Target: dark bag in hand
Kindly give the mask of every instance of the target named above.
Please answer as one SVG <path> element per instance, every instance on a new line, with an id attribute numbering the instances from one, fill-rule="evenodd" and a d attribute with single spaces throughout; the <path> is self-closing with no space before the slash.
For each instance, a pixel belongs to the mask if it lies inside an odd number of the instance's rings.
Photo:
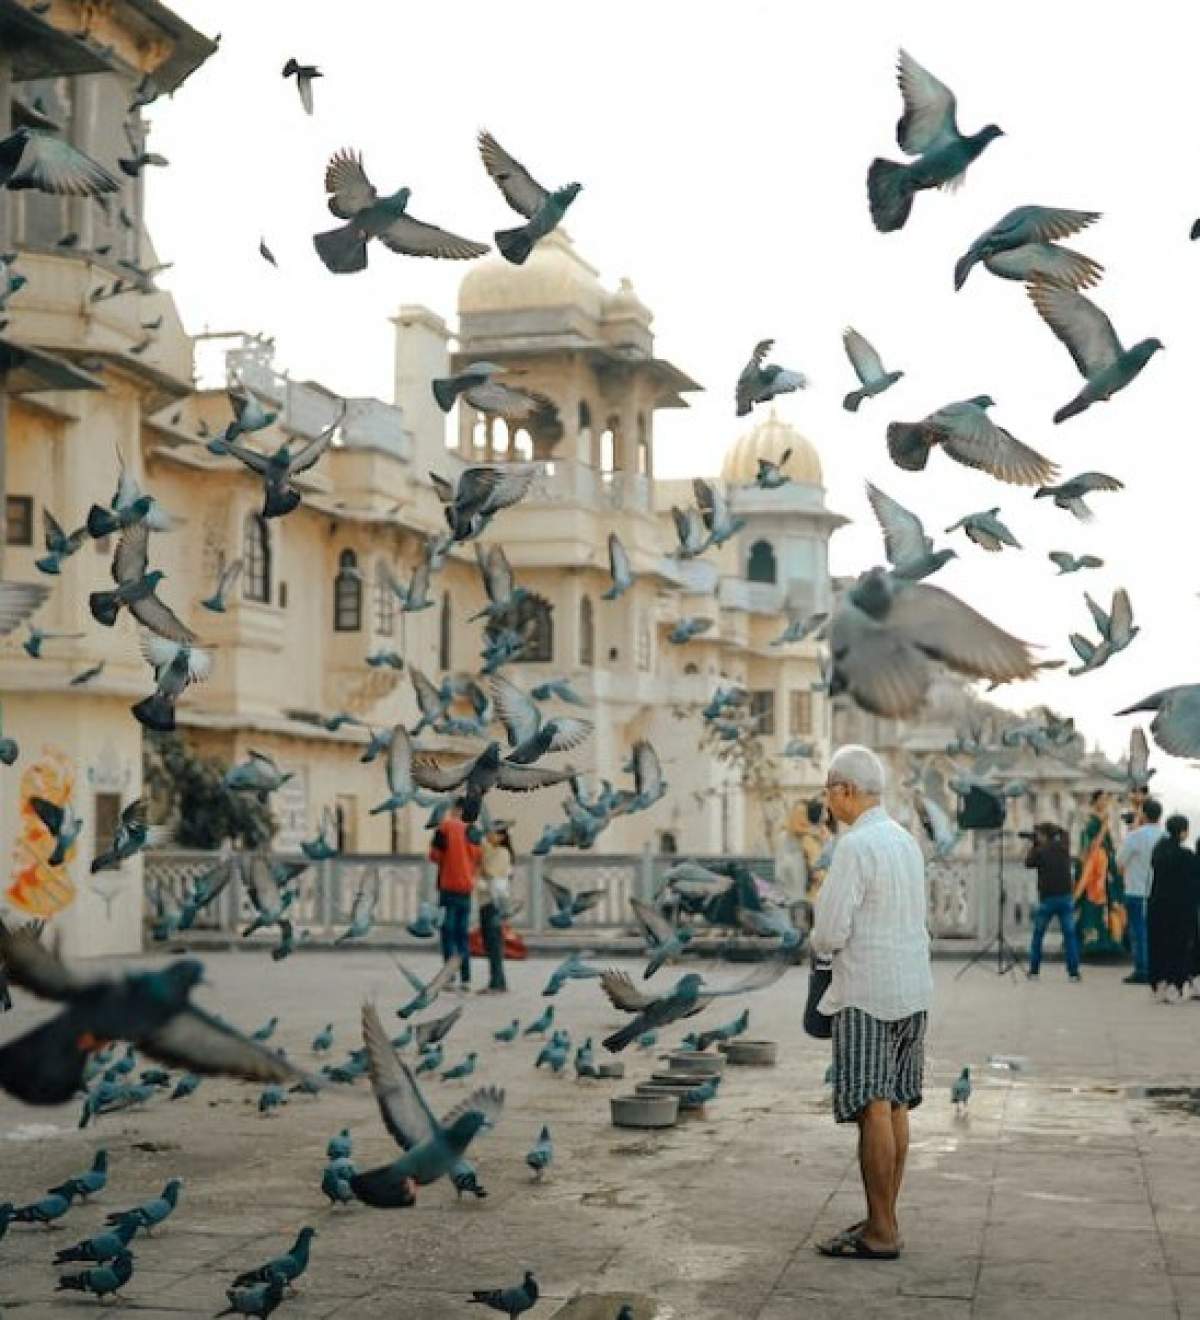
<path id="1" fill-rule="evenodd" d="M 804 1012 L 803 1025 L 805 1032 L 812 1037 L 826 1040 L 832 1038 L 833 1018 L 819 1011 L 818 1006 L 826 992 L 830 988 L 832 977 L 832 965 L 821 965 L 814 962 L 811 967 L 809 978 L 807 998 Z"/>

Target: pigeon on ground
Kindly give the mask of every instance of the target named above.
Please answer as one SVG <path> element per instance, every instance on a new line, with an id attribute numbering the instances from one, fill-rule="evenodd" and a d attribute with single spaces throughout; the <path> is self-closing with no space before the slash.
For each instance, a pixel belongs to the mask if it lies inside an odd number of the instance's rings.
<path id="1" fill-rule="evenodd" d="M 545 237 L 557 227 L 582 188 L 580 183 L 572 183 L 551 192 L 537 182 L 523 165 L 505 151 L 489 132 L 480 131 L 478 145 L 485 168 L 512 209 L 526 217 L 527 223 L 519 227 L 496 231 L 494 237 L 497 248 L 506 260 L 516 265 L 524 264 L 539 240 Z"/>
<path id="2" fill-rule="evenodd" d="M 439 1044 L 423 1047 L 420 1059 L 415 1070 L 415 1075 L 438 1072 L 444 1060 L 444 1048 Z"/>
<path id="3" fill-rule="evenodd" d="M 432 394 L 442 411 L 448 414 L 460 398 L 477 412 L 490 417 L 499 417 L 511 424 L 526 424 L 536 430 L 542 422 L 548 422 L 554 417 L 555 405 L 547 396 L 539 392 L 511 386 L 495 378 L 511 369 L 490 361 L 476 361 L 451 376 L 434 378 L 431 383 Z"/>
<path id="4" fill-rule="evenodd" d="M 605 600 L 616 600 L 626 592 L 633 583 L 634 577 L 631 562 L 627 551 L 616 533 L 609 533 L 608 540 L 609 570 L 612 584 L 600 597 Z"/>
<path id="5" fill-rule="evenodd" d="M 113 590 L 92 592 L 89 596 L 89 608 L 96 621 L 107 627 L 114 626 L 121 608 L 127 608 L 136 620 L 157 636 L 182 644 L 190 644 L 197 638 L 157 596 L 157 587 L 166 575 L 160 570 L 148 570 L 148 548 L 149 526 L 143 521 L 125 529 L 122 533 L 111 564 L 111 575 L 117 587 Z"/>
<path id="6" fill-rule="evenodd" d="M 126 1250 L 122 1250 L 105 1263 L 77 1273 L 60 1276 L 55 1291 L 70 1291 L 89 1292 L 102 1299 L 110 1295 L 119 1297 L 121 1288 L 129 1281 L 133 1273 L 133 1255 Z"/>
<path id="7" fill-rule="evenodd" d="M 949 547 L 935 552 L 932 539 L 927 534 L 919 517 L 868 481 L 866 485 L 868 499 L 883 532 L 885 552 L 895 577 L 911 581 L 919 581 L 937 572 L 950 560 L 957 557 L 957 552 Z"/>
<path id="8" fill-rule="evenodd" d="M 285 516 L 297 508 L 302 500 L 302 492 L 293 484 L 295 478 L 313 468 L 329 448 L 344 418 L 346 407 L 344 402 L 336 418 L 314 437 L 293 451 L 292 442 L 287 440 L 271 453 L 265 454 L 231 438 L 228 429 L 224 438 L 210 443 L 209 448 L 221 455 L 231 455 L 262 481 L 264 496 L 262 518 L 269 519 Z"/>
<path id="9" fill-rule="evenodd" d="M 804 389 L 809 382 L 803 373 L 764 362 L 774 344 L 774 339 L 766 339 L 756 344 L 750 359 L 739 376 L 736 388 L 736 416 L 748 415 L 755 405 L 768 401 L 782 394 Z M 786 454 L 780 461 L 780 467 L 786 460 Z"/>
<path id="10" fill-rule="evenodd" d="M 652 1049 L 657 1043 L 658 1039 L 658 1035 L 657 1031 L 652 1030 L 644 1032 L 638 1039 L 637 1042 L 639 1049 L 646 1050 Z"/>
<path id="11" fill-rule="evenodd" d="M 298 1233 L 291 1247 L 284 1253 L 269 1260 L 262 1265 L 239 1274 L 232 1283 L 235 1288 L 245 1287 L 258 1283 L 267 1283 L 273 1276 L 281 1279 L 285 1284 L 292 1285 L 308 1268 L 311 1243 L 317 1232 L 312 1226 L 304 1226 Z"/>
<path id="12" fill-rule="evenodd" d="M 554 1153 L 553 1143 L 548 1125 L 543 1125 L 534 1146 L 526 1153 L 525 1162 L 532 1171 L 536 1180 L 541 1181 L 546 1170 L 553 1161 Z"/>
<path id="13" fill-rule="evenodd" d="M 165 1185 L 161 1194 L 127 1210 L 108 1213 L 105 1221 L 107 1225 L 120 1226 L 132 1222 L 139 1229 L 151 1235 L 153 1229 L 163 1223 L 177 1208 L 179 1196 L 183 1186 L 182 1180 L 173 1177 Z"/>
<path id="14" fill-rule="evenodd" d="M 226 597 L 236 583 L 243 569 L 244 561 L 240 556 L 221 568 L 218 574 L 217 583 L 213 593 L 199 602 L 201 606 L 211 612 L 226 613 Z"/>
<path id="15" fill-rule="evenodd" d="M 288 1102 L 287 1097 L 281 1086 L 272 1084 L 263 1088 L 259 1096 L 257 1104 L 259 1113 L 267 1115 Z"/>
<path id="16" fill-rule="evenodd" d="M 1086 554 L 1076 557 L 1066 551 L 1050 551 L 1048 557 L 1059 569 L 1059 576 L 1076 572 L 1081 570 L 1102 568 L 1104 564 L 1103 560 L 1091 554 Z"/>
<path id="17" fill-rule="evenodd" d="M 244 1288 L 232 1287 L 226 1290 L 227 1307 L 217 1314 L 216 1320 L 227 1315 L 243 1315 L 262 1318 L 268 1317 L 281 1305 L 284 1296 L 285 1282 L 280 1275 L 272 1273 L 266 1281 Z"/>
<path id="18" fill-rule="evenodd" d="M 306 114 L 311 116 L 314 112 L 313 91 L 312 83 L 314 79 L 323 76 L 318 66 L 301 64 L 294 58 L 289 58 L 283 68 L 281 77 L 286 78 L 294 76 L 299 97 Z"/>
<path id="19" fill-rule="evenodd" d="M 932 659 L 967 677 L 1003 681 L 1027 680 L 1036 670 L 1027 644 L 1008 634 L 953 595 L 931 584 L 903 582 L 876 568 L 864 573 L 840 598 L 831 623 L 832 693 L 848 692 L 860 707 L 872 713 L 897 718 L 913 714 L 924 699 L 932 675 Z"/>
<path id="20" fill-rule="evenodd" d="M 62 562 L 75 553 L 87 538 L 88 534 L 86 525 L 80 527 L 68 535 L 47 508 L 43 508 L 44 540 L 46 555 L 35 561 L 35 567 L 41 572 L 48 575 L 60 575 Z"/>
<path id="21" fill-rule="evenodd" d="M 501 758 L 499 742 L 492 742 L 478 756 L 461 758 L 454 762 L 431 753 L 421 753 L 413 758 L 413 779 L 421 787 L 438 792 L 459 791 L 464 801 L 462 818 L 469 826 L 479 819 L 486 794 L 494 788 L 510 792 L 527 792 L 561 783 L 570 779 L 574 772 L 570 767 L 554 770 L 541 766 L 518 765 Z"/>
<path id="22" fill-rule="evenodd" d="M 1117 712 L 1121 715 L 1152 711 L 1155 715 L 1149 726 L 1156 745 L 1171 756 L 1194 758 L 1200 757 L 1200 684 L 1184 684 L 1160 690 Z"/>
<path id="23" fill-rule="evenodd" d="M 748 975 L 731 986 L 718 990 L 707 987 L 699 973 L 685 973 L 666 994 L 655 996 L 638 991 L 626 973 L 613 970 L 606 971 L 601 979 L 601 986 L 613 1007 L 635 1015 L 629 1024 L 601 1042 L 609 1052 L 618 1053 L 648 1030 L 661 1028 L 673 1022 L 699 1013 L 717 998 L 737 995 L 768 987 L 780 979 L 789 965 L 789 958 L 778 953 L 757 964 Z"/>
<path id="24" fill-rule="evenodd" d="M 0 141 L 0 185 L 11 190 L 32 189 L 51 194 L 84 197 L 120 191 L 120 183 L 109 171 L 56 133 L 22 127 Z"/>
<path id="25" fill-rule="evenodd" d="M 461 1201 L 463 1194 L 469 1193 L 480 1199 L 487 1198 L 488 1192 L 479 1181 L 478 1172 L 472 1164 L 464 1158 L 460 1158 L 450 1170 L 449 1177 L 455 1188 L 457 1195 L 457 1200 Z"/>
<path id="26" fill-rule="evenodd" d="M 329 1160 L 348 1159 L 352 1156 L 352 1141 L 348 1127 L 343 1129 L 328 1140 L 326 1148 L 326 1155 Z"/>
<path id="27" fill-rule="evenodd" d="M 478 1058 L 477 1052 L 471 1050 L 461 1062 L 441 1073 L 442 1081 L 459 1080 L 464 1080 L 474 1073 Z"/>
<path id="28" fill-rule="evenodd" d="M 107 1151 L 102 1148 L 96 1151 L 90 1168 L 81 1174 L 67 1179 L 64 1183 L 52 1190 L 66 1195 L 70 1198 L 78 1198 L 85 1201 L 88 1197 L 103 1191 L 107 1183 L 108 1173 L 108 1160 Z"/>
<path id="29" fill-rule="evenodd" d="M 681 1107 L 686 1107 L 690 1109 L 701 1109 L 710 1101 L 716 1097 L 721 1080 L 721 1076 L 712 1076 L 696 1086 L 684 1091 L 680 1098 Z"/>
<path id="30" fill-rule="evenodd" d="M 981 261 L 990 272 L 1001 278 L 1026 282 L 1040 281 L 1046 284 L 1076 290 L 1094 286 L 1102 278 L 1104 267 L 1084 255 L 1058 245 L 1057 241 L 1075 234 L 1101 218 L 1098 212 L 1028 205 L 1013 209 L 977 238 L 954 266 L 954 287 L 960 291 L 974 265 Z"/>
<path id="31" fill-rule="evenodd" d="M 1087 494 L 1096 491 L 1116 491 L 1124 489 L 1124 483 L 1106 474 L 1097 472 L 1085 472 L 1056 486 L 1041 486 L 1035 492 L 1034 498 L 1051 497 L 1058 508 L 1071 512 L 1081 521 L 1089 521 L 1094 517 L 1084 499 Z"/>
<path id="32" fill-rule="evenodd" d="M 533 1036 L 544 1036 L 553 1024 L 555 1017 L 555 1008 L 551 1004 L 539 1016 L 524 1029 L 522 1035 L 526 1037 Z"/>
<path id="33" fill-rule="evenodd" d="M 696 1034 L 696 1046 L 699 1051 L 705 1051 L 711 1044 L 728 1041 L 745 1034 L 749 1026 L 749 1009 L 745 1009 L 736 1018 L 718 1027 Z"/>
<path id="34" fill-rule="evenodd" d="M 128 1221 L 118 1227 L 101 1232 L 70 1247 L 58 1250 L 52 1263 L 56 1266 L 73 1262 L 91 1262 L 102 1263 L 112 1259 L 127 1249 L 129 1243 L 137 1232 L 137 1223 Z"/>
<path id="35" fill-rule="evenodd" d="M 172 1101 L 188 1097 L 198 1089 L 202 1079 L 194 1073 L 187 1073 L 179 1078 L 169 1098 Z"/>
<path id="36" fill-rule="evenodd" d="M 422 980 L 396 959 L 393 959 L 398 969 L 408 982 L 414 991 L 414 996 L 397 1010 L 397 1015 L 404 1019 L 431 1006 L 442 990 L 454 980 L 460 970 L 461 958 L 457 955 L 452 955 L 443 964 L 436 974 L 427 982 Z"/>
<path id="37" fill-rule="evenodd" d="M 10 1214 L 11 1222 L 37 1224 L 41 1224 L 48 1227 L 68 1212 L 72 1205 L 73 1193 L 67 1188 L 52 1191 L 35 1201 L 13 1209 Z"/>
<path id="38" fill-rule="evenodd" d="M 538 465 L 510 463 L 498 466 L 472 466 L 462 470 L 455 484 L 431 472 L 430 476 L 454 541 L 460 542 L 476 538 L 487 528 L 495 514 L 520 502 L 528 493 L 538 472 Z"/>
<path id="39" fill-rule="evenodd" d="M 59 1015 L 0 1047 L 0 1087 L 26 1104 L 65 1104 L 79 1089 L 88 1055 L 97 1041 L 126 1040 L 168 1066 L 184 1066 L 198 1073 L 228 1075 L 259 1081 L 295 1081 L 302 1076 L 297 1069 L 190 1003 L 190 993 L 202 978 L 202 965 L 194 959 L 180 959 L 162 970 L 132 972 L 116 977 L 83 974 L 51 955 L 27 929 L 12 931 L 0 926 L 0 955 L 12 981 L 39 997 L 66 1002 Z"/>
<path id="40" fill-rule="evenodd" d="M 520 1024 L 519 1019 L 514 1018 L 509 1025 L 493 1032 L 493 1039 L 500 1043 L 511 1043 L 515 1041 L 520 1031 Z"/>
<path id="41" fill-rule="evenodd" d="M 490 691 L 498 717 L 505 727 L 510 748 L 506 762 L 518 765 L 529 765 L 549 753 L 574 750 L 590 737 L 594 727 L 592 722 L 573 717 L 556 717 L 544 720 L 536 703 L 531 696 L 503 676 L 493 675 L 490 680 Z"/>
<path id="42" fill-rule="evenodd" d="M 607 895 L 608 891 L 606 887 L 577 891 L 573 891 L 566 885 L 553 879 L 550 875 L 543 873 L 543 879 L 554 903 L 555 910 L 548 919 L 549 924 L 556 929 L 570 929 L 574 924 L 575 918 L 596 907 Z"/>
<path id="43" fill-rule="evenodd" d="M 986 471 L 1001 481 L 1018 485 L 1044 485 L 1058 474 L 1058 466 L 992 422 L 986 411 L 995 403 L 989 395 L 984 395 L 946 405 L 917 423 L 892 422 L 887 429 L 888 451 L 896 465 L 907 471 L 921 471 L 925 469 L 931 450 L 939 444 L 949 457 L 965 466 Z"/>
<path id="44" fill-rule="evenodd" d="M 966 171 L 992 140 L 1004 134 L 996 124 L 989 124 L 975 134 L 963 136 L 956 123 L 956 98 L 951 91 L 902 49 L 899 53 L 897 76 L 904 103 L 904 113 L 897 125 L 897 140 L 902 150 L 918 159 L 907 165 L 876 157 L 869 169 L 867 183 L 872 220 L 880 232 L 900 230 L 908 219 L 916 192 L 931 188 L 957 188 Z"/>
<path id="45" fill-rule="evenodd" d="M 879 355 L 872 345 L 853 328 L 847 327 L 843 332 L 843 345 L 852 366 L 860 382 L 861 387 L 846 394 L 843 401 L 844 410 L 856 413 L 862 401 L 883 393 L 905 375 L 903 371 L 886 371 Z"/>
<path id="46" fill-rule="evenodd" d="M 643 972 L 643 979 L 650 979 L 662 966 L 679 959 L 693 935 L 692 929 L 685 925 L 675 926 L 663 916 L 657 908 L 635 897 L 630 897 L 630 904 L 648 950 L 650 958 Z"/>
<path id="47" fill-rule="evenodd" d="M 55 867 L 62 865 L 82 830 L 82 821 L 69 802 L 59 805 L 34 794 L 28 799 L 29 805 L 54 840 L 54 847 L 45 860 L 48 866 Z"/>
<path id="48" fill-rule="evenodd" d="M 964 1067 L 962 1071 L 951 1087 L 951 1099 L 957 1117 L 965 1115 L 972 1092 L 972 1087 L 969 1067 Z"/>
<path id="49" fill-rule="evenodd" d="M 274 1035 L 279 1023 L 279 1017 L 273 1014 L 265 1023 L 253 1031 L 250 1035 L 250 1039 L 260 1043 L 265 1043 Z"/>
<path id="50" fill-rule="evenodd" d="M 375 912 L 381 893 L 381 881 L 378 867 L 364 868 L 352 903 L 350 923 L 346 929 L 334 939 L 335 946 L 339 946 L 350 940 L 366 938 L 373 926 Z"/>
<path id="51" fill-rule="evenodd" d="M 539 1052 L 535 1061 L 535 1068 L 540 1069 L 545 1063 L 557 1077 L 562 1075 L 570 1056 L 570 1034 L 565 1031 L 556 1031 Z"/>
<path id="52" fill-rule="evenodd" d="M 1134 380 L 1156 352 L 1165 346 L 1157 337 L 1146 338 L 1127 349 L 1121 344 L 1109 319 L 1096 305 L 1080 293 L 1041 282 L 1028 285 L 1029 295 L 1039 314 L 1070 354 L 1086 384 L 1075 397 L 1054 414 L 1054 423 L 1060 423 L 1083 412 L 1094 403 L 1108 400 Z"/>
<path id="53" fill-rule="evenodd" d="M 970 540 L 988 552 L 998 552 L 1006 545 L 1020 549 L 1020 544 L 999 517 L 999 506 L 989 510 L 967 515 L 946 529 L 947 534 L 961 528 Z"/>
<path id="54" fill-rule="evenodd" d="M 509 1320 L 514 1320 L 527 1311 L 531 1310 L 538 1300 L 539 1293 L 537 1281 L 532 1271 L 526 1271 L 523 1283 L 518 1286 L 504 1289 L 474 1290 L 469 1301 L 479 1304 L 508 1316 Z"/>
<path id="55" fill-rule="evenodd" d="M 329 1164 L 323 1171 L 320 1187 L 332 1206 L 348 1204 L 356 1198 L 349 1182 L 356 1172 L 354 1165 L 347 1163 Z"/>
<path id="56" fill-rule="evenodd" d="M 327 1053 L 332 1047 L 334 1036 L 333 1023 L 328 1023 L 312 1040 L 310 1048 L 315 1053 Z"/>
<path id="57" fill-rule="evenodd" d="M 504 1107 L 504 1092 L 492 1087 L 477 1089 L 438 1122 L 423 1097 L 412 1072 L 390 1045 L 373 1005 L 364 1004 L 362 1015 L 364 1044 L 367 1051 L 372 1087 L 385 1126 L 405 1153 L 393 1163 L 351 1177 L 351 1188 L 361 1201 L 376 1207 L 406 1206 L 415 1202 L 415 1185 L 427 1185 L 448 1174 L 481 1130 L 494 1127 Z"/>
<path id="58" fill-rule="evenodd" d="M 325 172 L 324 184 L 330 212 L 347 223 L 314 236 L 314 245 L 325 266 L 333 273 L 353 273 L 366 269 L 368 240 L 376 237 L 391 251 L 405 255 L 458 259 L 470 259 L 486 253 L 489 247 L 416 219 L 406 212 L 412 190 L 404 186 L 391 195 L 379 196 L 365 172 L 360 154 L 344 149 L 333 155 Z"/>
<path id="59" fill-rule="evenodd" d="M 123 809 L 110 846 L 93 858 L 90 868 L 92 874 L 108 869 L 117 869 L 125 861 L 147 846 L 157 847 L 170 836 L 170 830 L 163 827 L 150 827 L 146 819 L 148 808 L 144 799 L 138 799 Z"/>

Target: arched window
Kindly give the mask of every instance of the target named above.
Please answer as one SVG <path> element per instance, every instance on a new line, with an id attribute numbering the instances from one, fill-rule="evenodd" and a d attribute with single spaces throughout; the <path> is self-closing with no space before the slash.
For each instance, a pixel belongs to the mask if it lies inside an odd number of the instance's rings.
<path id="1" fill-rule="evenodd" d="M 357 566 L 357 557 L 352 549 L 347 548 L 340 552 L 334 586 L 334 631 L 360 631 L 362 626 L 362 577 Z"/>
<path id="2" fill-rule="evenodd" d="M 609 424 L 600 436 L 600 469 L 603 474 L 608 475 L 612 474 L 616 467 L 616 419 L 610 419 Z"/>
<path id="3" fill-rule="evenodd" d="M 578 436 L 577 455 L 578 461 L 590 466 L 594 465 L 592 419 L 589 406 L 586 401 L 581 400 L 578 409 Z"/>
<path id="4" fill-rule="evenodd" d="M 532 595 L 523 599 L 517 607 L 512 628 L 526 639 L 524 647 L 516 659 L 522 663 L 548 663 L 553 659 L 554 641 L 553 606 L 541 596 Z"/>
<path id="5" fill-rule="evenodd" d="M 522 428 L 513 435 L 511 441 L 512 456 L 519 461 L 528 462 L 532 460 L 534 451 L 531 437 L 528 431 Z"/>
<path id="6" fill-rule="evenodd" d="M 510 449 L 510 436 L 508 424 L 503 418 L 498 418 L 493 422 L 491 441 L 492 439 L 491 452 L 495 455 L 507 456 Z"/>
<path id="7" fill-rule="evenodd" d="M 646 418 L 644 413 L 638 413 L 637 418 L 637 470 L 639 475 L 647 477 L 652 476 L 652 466 L 650 444 Z"/>
<path id="8" fill-rule="evenodd" d="M 754 543 L 750 550 L 747 569 L 747 576 L 750 581 L 773 584 L 777 582 L 777 567 L 774 549 L 769 542 L 760 540 Z"/>
<path id="9" fill-rule="evenodd" d="M 385 560 L 381 558 L 376 562 L 374 592 L 375 631 L 382 636 L 393 636 L 394 628 L 396 598 L 390 584 L 391 577 L 389 568 Z"/>
<path id="10" fill-rule="evenodd" d="M 590 596 L 583 596 L 580 602 L 579 619 L 579 662 L 582 667 L 593 667 L 595 662 L 595 630 L 593 605 Z"/>
<path id="11" fill-rule="evenodd" d="M 449 592 L 444 592 L 441 604 L 439 627 L 439 666 L 442 671 L 448 671 L 452 665 L 452 618 L 450 597 Z"/>
<path id="12" fill-rule="evenodd" d="M 269 524 L 259 514 L 251 512 L 246 515 L 243 525 L 243 549 L 242 594 L 245 599 L 269 604 L 271 596 L 271 553 Z"/>

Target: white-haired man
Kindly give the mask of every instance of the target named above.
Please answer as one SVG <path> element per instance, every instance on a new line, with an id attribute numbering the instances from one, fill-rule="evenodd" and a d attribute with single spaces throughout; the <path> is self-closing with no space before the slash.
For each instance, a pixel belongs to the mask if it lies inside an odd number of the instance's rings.
<path id="1" fill-rule="evenodd" d="M 815 956 L 832 959 L 832 981 L 818 1008 L 833 1019 L 833 1080 L 835 1121 L 858 1123 L 860 1168 L 867 1202 L 867 1218 L 818 1245 L 822 1254 L 841 1259 L 895 1259 L 899 1253 L 897 1205 L 909 1140 L 908 1111 L 922 1101 L 926 1020 L 933 993 L 930 959 L 923 855 L 913 836 L 891 818 L 881 804 L 886 773 L 880 759 L 866 747 L 840 747 L 830 762 L 825 791 L 830 812 L 843 827 L 825 880 L 817 899 L 811 945 Z"/>

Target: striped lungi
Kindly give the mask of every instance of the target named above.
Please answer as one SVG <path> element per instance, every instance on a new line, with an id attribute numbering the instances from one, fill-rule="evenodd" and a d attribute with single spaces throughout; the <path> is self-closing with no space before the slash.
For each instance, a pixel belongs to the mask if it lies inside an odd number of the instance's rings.
<path id="1" fill-rule="evenodd" d="M 833 1024 L 833 1099 L 835 1120 L 840 1123 L 854 1122 L 869 1102 L 882 1099 L 895 1106 L 914 1108 L 921 1103 L 924 1071 L 924 1049 L 927 1015 L 924 1011 L 895 1021 L 879 1020 L 854 1006 L 836 1012 Z"/>

